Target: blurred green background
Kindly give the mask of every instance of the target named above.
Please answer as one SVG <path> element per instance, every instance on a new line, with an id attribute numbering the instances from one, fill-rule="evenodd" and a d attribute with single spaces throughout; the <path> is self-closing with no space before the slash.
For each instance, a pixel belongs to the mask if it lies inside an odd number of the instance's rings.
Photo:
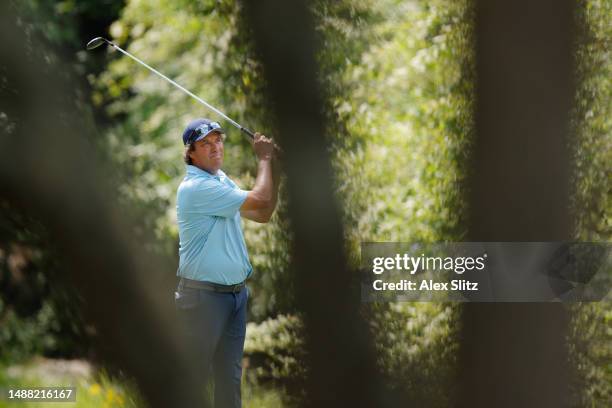
<path id="1" fill-rule="evenodd" d="M 341 204 L 349 260 L 357 268 L 361 241 L 461 241 L 466 234 L 465 182 L 473 130 L 474 65 L 472 7 L 469 1 L 425 0 L 342 0 L 333 2 L 312 1 L 321 48 L 319 80 L 329 97 L 326 113 L 335 119 L 328 132 L 338 199 Z M 84 134 L 107 166 L 117 199 L 140 224 L 133 234 L 147 242 L 148 250 L 176 260 L 179 234 L 175 223 L 175 191 L 184 173 L 180 135 L 190 118 L 212 116 L 202 106 L 112 49 L 83 50 L 87 40 L 102 34 L 247 126 L 273 136 L 276 128 L 264 97 L 261 68 L 238 4 L 232 1 L 143 0 L 25 0 L 11 3 L 31 43 L 31 53 L 41 53 L 49 67 L 61 66 L 74 87 L 74 106 L 99 129 L 98 134 Z M 95 348 L 96 329 L 82 317 L 78 292 L 56 279 L 61 270 L 43 222 L 0 199 L 0 385 L 77 383 L 83 399 L 76 406 L 142 406 L 135 386 L 119 372 L 93 369 L 54 371 L 53 360 L 74 359 L 103 367 Z M 244 221 L 245 235 L 255 272 L 250 282 L 252 296 L 245 354 L 245 400 L 248 406 L 291 406 L 300 396 L 300 385 L 307 373 L 300 361 L 303 355 L 300 317 L 290 296 L 290 228 L 282 200 L 280 208 L 268 226 Z M 611 237 L 611 73 L 610 51 L 612 0 L 582 0 L 577 2 L 581 27 L 575 51 L 578 83 L 572 120 L 572 211 L 576 220 L 574 239 L 586 241 L 609 241 Z M 421 396 L 436 406 L 451 406 L 454 390 L 459 305 L 415 303 L 373 305 L 367 312 L 376 344 L 379 367 L 387 387 Z M 571 305 L 572 325 L 567 339 L 576 373 L 573 385 L 575 407 L 612 405 L 612 308 L 609 302 Z M 244 188 L 253 185 L 256 161 L 245 138 L 229 127 L 224 170 Z M 0 127 L 10 129 L 12 119 L 0 111 Z M 173 281 L 176 271 L 170 270 L 160 280 Z"/>

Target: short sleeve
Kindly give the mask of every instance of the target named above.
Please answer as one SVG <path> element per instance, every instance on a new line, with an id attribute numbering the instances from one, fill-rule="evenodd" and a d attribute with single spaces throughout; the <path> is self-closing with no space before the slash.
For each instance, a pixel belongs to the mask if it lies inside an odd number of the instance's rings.
<path id="1" fill-rule="evenodd" d="M 230 217 L 235 215 L 247 197 L 248 192 L 221 182 L 215 179 L 209 179 L 195 183 L 184 192 L 184 208 L 188 211 L 194 213 L 211 216 Z"/>

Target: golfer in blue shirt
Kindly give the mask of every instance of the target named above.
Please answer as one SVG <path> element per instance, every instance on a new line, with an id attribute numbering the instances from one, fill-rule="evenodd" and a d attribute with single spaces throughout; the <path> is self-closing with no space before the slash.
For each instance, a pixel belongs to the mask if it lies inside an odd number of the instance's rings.
<path id="1" fill-rule="evenodd" d="M 274 145 L 272 141 L 259 133 L 255 134 L 253 148 L 258 160 L 257 175 L 253 189 L 249 191 L 240 189 L 221 169 L 224 157 L 224 132 L 218 123 L 207 119 L 196 119 L 188 124 L 182 136 L 185 147 L 186 176 L 177 190 L 177 218 L 180 238 L 178 275 L 180 279 L 175 298 L 178 316 L 194 351 L 197 364 L 207 382 L 211 376 L 214 384 L 214 407 L 241 407 L 241 391 L 242 358 L 246 327 L 246 305 L 248 297 L 248 289 L 245 284 L 252 271 L 241 227 L 241 216 L 254 221 L 264 223 L 268 222 L 276 206 L 278 191 L 278 180 L 273 168 Z"/>

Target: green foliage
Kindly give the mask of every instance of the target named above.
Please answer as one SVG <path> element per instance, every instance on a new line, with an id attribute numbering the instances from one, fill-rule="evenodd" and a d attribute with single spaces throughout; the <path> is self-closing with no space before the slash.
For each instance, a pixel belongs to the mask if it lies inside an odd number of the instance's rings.
<path id="1" fill-rule="evenodd" d="M 359 246 L 362 241 L 421 242 L 460 241 L 465 233 L 465 180 L 473 130 L 472 110 L 474 70 L 472 45 L 472 12 L 468 2 L 422 1 L 389 1 L 377 4 L 384 14 L 372 28 L 373 40 L 358 62 L 347 67 L 339 81 L 351 91 L 334 99 L 337 114 L 347 127 L 333 159 L 338 176 L 338 189 L 343 207 L 350 255 L 355 267 L 359 258 Z M 377 360 L 386 385 L 416 401 L 425 401 L 432 406 L 449 406 L 454 382 L 456 342 L 456 308 L 438 304 L 373 304 L 368 313 L 377 349 Z M 439 389 L 449 390 L 441 395 Z"/>
<path id="2" fill-rule="evenodd" d="M 69 355 L 83 353 L 89 343 L 80 311 L 82 301 L 71 287 L 63 285 L 60 280 L 60 267 L 56 261 L 57 253 L 52 246 L 44 225 L 36 217 L 24 215 L 7 202 L 0 201 L 0 210 L 6 215 L 0 218 L 0 288 L 2 295 L 0 299 L 0 361 L 12 362 L 21 360 L 34 354 L 61 355 Z"/>
<path id="3" fill-rule="evenodd" d="M 304 357 L 303 350 L 303 325 L 299 317 L 291 315 L 279 315 L 275 318 L 271 318 L 259 323 L 248 323 L 244 352 L 248 360 L 247 376 L 251 377 L 256 382 L 260 383 L 268 381 L 275 381 L 283 383 L 291 383 L 303 380 L 306 373 L 303 363 Z"/>
<path id="4" fill-rule="evenodd" d="M 577 22 L 580 28 L 576 43 L 576 67 L 578 80 L 572 122 L 574 136 L 571 140 L 574 166 L 572 185 L 573 186 L 572 205 L 576 219 L 575 238 L 584 241 L 609 241 L 612 236 L 612 195 L 609 190 L 612 183 L 612 107 L 610 103 L 612 99 L 612 64 L 609 44 L 612 37 L 612 28 L 609 22 L 612 11 L 612 0 L 583 0 L 578 3 Z"/>
<path id="5" fill-rule="evenodd" d="M 449 406 L 453 398 L 453 388 L 458 345 L 455 340 L 457 327 L 454 323 L 458 308 L 430 303 L 395 303 L 387 307 L 381 304 L 378 309 L 375 305 L 371 321 L 377 357 L 381 370 L 382 381 L 389 389 L 405 393 L 416 401 L 427 401 L 429 406 Z M 287 387 L 298 386 L 305 379 L 307 372 L 303 362 L 307 357 L 303 351 L 303 325 L 300 318 L 294 315 L 281 315 L 258 323 L 248 323 L 245 344 L 245 355 L 247 362 L 246 377 L 255 384 L 275 383 Z M 446 389 L 444 393 L 434 392 L 440 389 Z"/>
<path id="6" fill-rule="evenodd" d="M 11 387 L 46 387 L 75 386 L 77 398 L 75 402 L 60 403 L 56 402 L 45 405 L 39 402 L 16 402 L 0 401 L 0 408 L 25 408 L 47 406 L 73 408 L 143 408 L 147 406 L 137 387 L 133 381 L 122 376 L 113 376 L 103 369 L 91 373 L 93 367 L 83 360 L 59 360 L 33 359 L 21 365 L 4 366 L 0 363 L 0 388 Z M 245 382 L 242 389 L 243 400 L 248 402 L 248 407 L 258 408 L 293 406 L 286 403 L 286 396 L 280 390 Z"/>
<path id="7" fill-rule="evenodd" d="M 400 391 L 414 401 L 419 401 L 432 407 L 444 407 L 451 406 L 456 396 L 456 365 L 459 346 L 456 340 L 458 328 L 457 321 L 458 307 L 431 303 L 411 303 L 401 302 L 392 304 L 387 308 L 382 308 L 372 322 L 372 330 L 374 334 L 377 354 L 382 371 L 383 382 L 391 389 Z M 441 393 L 435 390 L 446 390 Z"/>
<path id="8" fill-rule="evenodd" d="M 610 406 L 612 401 L 612 310 L 608 303 L 586 303 L 573 305 L 570 309 L 572 318 L 568 340 L 570 356 L 570 361 L 575 369 L 575 377 L 572 383 L 573 392 L 578 398 L 576 406 Z"/>
<path id="9" fill-rule="evenodd" d="M 254 386 L 247 383 L 242 392 L 242 399 L 249 402 L 244 405 L 253 408 L 263 408 L 276 407 L 280 408 L 285 407 L 291 407 L 295 405 L 287 402 L 287 396 L 278 390 L 278 388 L 270 388 L 259 386 Z"/>
<path id="10" fill-rule="evenodd" d="M 20 16 L 21 21 L 26 27 L 27 32 L 45 39 L 48 44 L 54 46 L 54 53 L 49 53 L 50 58 L 57 58 L 60 52 L 65 59 L 67 50 L 83 50 L 84 45 L 81 34 L 93 26 L 97 28 L 114 19 L 123 5 L 123 0 L 106 0 L 102 2 L 95 0 L 10 0 L 12 5 Z"/>
<path id="11" fill-rule="evenodd" d="M 612 0 L 580 0 L 577 9 L 577 23 L 579 28 L 575 54 L 577 77 L 577 88 L 572 116 L 572 136 L 570 140 L 573 163 L 572 194 L 572 209 L 576 220 L 574 234 L 575 240 L 609 242 L 612 235 L 612 197 L 610 190 L 612 179 L 612 106 L 610 102 L 612 98 L 612 62 L 610 56 L 609 42 L 612 35 L 612 28 L 609 23 L 612 12 Z M 608 302 L 574 305 L 570 308 L 572 319 L 568 341 L 571 363 L 575 368 L 576 380 L 573 384 L 574 394 L 577 398 L 577 406 L 612 406 L 612 305 Z"/>
<path id="12" fill-rule="evenodd" d="M 6 361 L 18 361 L 35 354 L 40 354 L 49 349 L 53 349 L 57 340 L 52 334 L 54 328 L 57 327 L 57 321 L 48 303 L 44 304 L 37 312 L 35 316 L 28 318 L 19 317 L 14 310 L 10 309 L 0 301 L 0 312 L 3 316 L 2 323 L 3 328 L 0 332 L 0 343 L 4 352 L 0 357 Z"/>
<path id="13" fill-rule="evenodd" d="M 349 239 L 355 252 L 360 241 L 430 241 L 461 240 L 464 226 L 463 181 L 465 160 L 469 154 L 468 143 L 472 132 L 471 115 L 471 85 L 473 78 L 470 42 L 470 22 L 465 2 L 402 2 L 390 1 L 378 6 L 386 12 L 383 22 L 374 27 L 377 39 L 362 57 L 360 62 L 348 68 L 342 80 L 353 90 L 349 98 L 336 100 L 337 111 L 346 122 L 351 136 L 363 142 L 350 149 L 339 149 L 334 160 L 339 176 L 339 188 L 345 207 Z"/>
<path id="14" fill-rule="evenodd" d="M 65 386 L 76 387 L 76 402 L 55 402 L 48 405 L 56 407 L 89 408 L 105 408 L 109 407 L 124 408 L 145 407 L 144 402 L 132 380 L 110 376 L 103 368 L 91 375 L 91 365 L 81 360 L 60 360 L 32 359 L 23 364 L 4 367 L 0 365 L 0 377 L 0 387 L 60 387 Z M 0 401 L 0 407 L 4 408 L 21 407 L 41 407 L 41 402 L 12 402 Z"/>
<path id="15" fill-rule="evenodd" d="M 31 203 L 14 202 L 2 196 L 0 205 L 0 361 L 20 360 L 34 353 L 57 356 L 67 356 L 85 353 L 89 345 L 89 338 L 81 315 L 82 301 L 72 287 L 61 280 L 61 266 L 58 261 L 58 252 L 39 214 L 31 214 Z M 81 123 L 92 123 L 92 114 L 86 94 L 76 79 L 93 65 L 86 59 L 81 36 L 90 28 L 103 26 L 105 21 L 113 19 L 122 1 L 106 0 L 104 8 L 96 1 L 77 1 L 26 0 L 10 2 L 8 8 L 14 15 L 14 29 L 23 32 L 12 43 L 23 56 L 30 68 L 35 67 L 40 78 L 61 80 L 67 92 L 55 95 L 55 99 L 47 101 L 63 113 L 57 120 L 68 124 L 77 116 Z M 19 73 L 21 68 L 11 65 L 16 61 L 1 61 L 0 66 L 3 99 L 9 101 L 0 108 L 0 129 L 2 137 L 11 137 L 15 129 L 24 126 L 24 116 L 33 113 L 19 103 L 35 97 Z M 95 132 L 82 132 L 91 143 L 95 143 Z M 12 104 L 10 97 L 19 96 Z"/>

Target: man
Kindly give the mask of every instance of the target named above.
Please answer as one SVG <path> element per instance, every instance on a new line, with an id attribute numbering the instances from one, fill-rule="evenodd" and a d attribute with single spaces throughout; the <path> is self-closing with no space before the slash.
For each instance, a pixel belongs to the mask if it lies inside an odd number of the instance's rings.
<path id="1" fill-rule="evenodd" d="M 246 328 L 246 306 L 249 293 L 245 283 L 252 271 L 241 227 L 241 216 L 262 223 L 268 222 L 276 206 L 278 191 L 278 181 L 272 165 L 274 146 L 271 140 L 256 132 L 253 146 L 258 162 L 257 177 L 252 191 L 241 190 L 221 169 L 224 157 L 224 132 L 218 123 L 205 119 L 197 119 L 188 124 L 183 133 L 183 141 L 185 148 L 186 175 L 177 191 L 177 215 L 180 242 L 179 253 L 180 260 L 177 275 L 181 277 L 175 297 L 178 316 L 193 347 L 195 358 L 204 378 L 208 381 L 212 366 L 215 407 L 241 407 L 240 387 L 242 370 L 241 364 Z"/>

